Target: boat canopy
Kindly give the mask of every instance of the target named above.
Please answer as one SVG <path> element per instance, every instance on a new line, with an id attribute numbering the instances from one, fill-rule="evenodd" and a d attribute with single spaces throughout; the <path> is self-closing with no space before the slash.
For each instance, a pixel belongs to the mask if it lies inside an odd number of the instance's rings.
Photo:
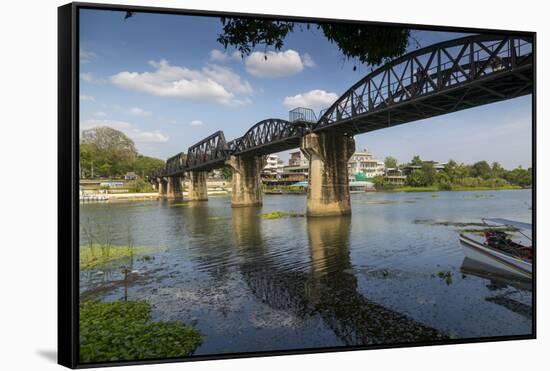
<path id="1" fill-rule="evenodd" d="M 506 225 L 515 227 L 519 229 L 523 229 L 532 230 L 532 224 L 528 223 L 521 222 L 500 218 L 486 218 L 488 219 L 484 219 L 484 220 L 492 222 L 498 224 Z"/>

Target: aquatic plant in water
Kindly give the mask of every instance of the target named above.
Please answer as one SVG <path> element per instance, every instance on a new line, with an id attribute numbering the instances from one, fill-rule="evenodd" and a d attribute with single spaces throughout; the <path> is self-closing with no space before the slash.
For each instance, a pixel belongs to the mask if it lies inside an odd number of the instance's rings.
<path id="1" fill-rule="evenodd" d="M 151 322 L 150 314 L 151 308 L 149 303 L 141 301 L 111 302 L 83 301 L 80 305 L 80 325 L 79 329 L 80 343 L 80 362 L 97 362 L 190 356 L 202 342 L 202 336 L 197 330 L 178 321 L 160 322 Z"/>
<path id="2" fill-rule="evenodd" d="M 291 217 L 302 217 L 305 215 L 304 214 L 292 212 L 280 211 L 275 211 L 273 212 L 261 214 L 262 218 L 267 219 L 277 219 Z"/>
<path id="3" fill-rule="evenodd" d="M 107 246 L 99 244 L 80 245 L 79 262 L 80 270 L 92 269 L 114 261 L 126 258 L 133 260 L 133 255 L 142 255 L 153 251 L 157 249 L 147 247 L 125 246 L 111 245 Z"/>

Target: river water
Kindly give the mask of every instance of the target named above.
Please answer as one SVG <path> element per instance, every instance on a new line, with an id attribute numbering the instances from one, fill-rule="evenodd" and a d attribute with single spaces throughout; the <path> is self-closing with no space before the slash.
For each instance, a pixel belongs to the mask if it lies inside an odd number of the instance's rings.
<path id="1" fill-rule="evenodd" d="M 103 268 L 80 272 L 81 298 L 97 297 L 104 300 L 143 299 L 153 304 L 153 320 L 179 320 L 195 326 L 204 336 L 204 341 L 194 354 L 213 354 L 378 344 L 390 344 L 446 338 L 458 339 L 506 335 L 526 335 L 532 332 L 532 293 L 530 284 L 501 276 L 465 257 L 458 239 L 458 230 L 465 226 L 457 223 L 479 223 L 481 218 L 498 217 L 531 222 L 531 190 L 496 191 L 385 193 L 352 194 L 352 217 L 263 219 L 260 214 L 278 210 L 304 213 L 306 200 L 304 195 L 265 195 L 263 207 L 231 209 L 229 196 L 211 197 L 208 202 L 152 201 L 80 205 L 81 226 L 108 232 L 114 245 L 125 245 L 130 238 L 134 246 L 151 248 L 145 258 L 134 257 L 131 275 L 124 286 L 119 261 Z M 81 245 L 87 244 L 85 236 L 81 232 Z"/>

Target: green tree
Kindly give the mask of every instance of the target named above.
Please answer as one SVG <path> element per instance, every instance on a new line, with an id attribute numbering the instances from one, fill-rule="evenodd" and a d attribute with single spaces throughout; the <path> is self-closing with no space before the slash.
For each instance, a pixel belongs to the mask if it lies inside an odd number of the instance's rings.
<path id="1" fill-rule="evenodd" d="M 388 185 L 388 184 L 384 178 L 385 177 L 380 176 L 376 176 L 372 178 L 372 182 L 374 185 L 376 189 L 383 189 L 387 187 Z"/>
<path id="2" fill-rule="evenodd" d="M 491 166 L 491 177 L 494 178 L 504 178 L 506 171 L 498 162 L 493 162 Z"/>
<path id="3" fill-rule="evenodd" d="M 418 169 L 413 169 L 409 174 L 406 181 L 407 185 L 414 187 L 421 187 L 426 185 L 426 182 L 423 171 Z"/>
<path id="4" fill-rule="evenodd" d="M 138 154 L 134 142 L 123 133 L 110 127 L 98 127 L 82 131 L 80 149 L 81 155 L 80 162 L 80 167 L 91 175 L 91 168 L 93 163 L 94 172 L 94 176 L 98 177 L 115 177 L 124 175 L 126 172 L 131 170 Z"/>
<path id="5" fill-rule="evenodd" d="M 507 175 L 507 179 L 510 183 L 524 187 L 532 186 L 532 168 L 524 169 L 520 165 L 519 167 L 510 171 Z"/>
<path id="6" fill-rule="evenodd" d="M 220 175 L 222 179 L 227 180 L 231 179 L 232 177 L 232 171 L 230 167 L 229 166 L 225 166 L 220 169 Z"/>
<path id="7" fill-rule="evenodd" d="M 384 161 L 386 169 L 387 168 L 396 168 L 397 166 L 397 159 L 393 158 L 395 157 L 387 156 Z"/>
<path id="8" fill-rule="evenodd" d="M 412 160 L 411 159 L 410 165 L 415 166 L 422 166 L 423 163 L 419 155 L 415 155 Z"/>
<path id="9" fill-rule="evenodd" d="M 450 178 L 446 171 L 442 171 L 444 172 L 439 172 L 435 174 L 435 182 L 440 190 L 451 190 L 452 186 L 452 183 Z"/>
<path id="10" fill-rule="evenodd" d="M 143 178 L 155 170 L 159 170 L 164 169 L 165 165 L 165 161 L 160 159 L 142 155 L 138 155 L 133 165 L 133 171 L 138 175 Z"/>
<path id="11" fill-rule="evenodd" d="M 472 171 L 471 176 L 476 177 L 480 177 L 484 179 L 487 179 L 491 177 L 491 168 L 487 162 L 485 161 L 479 161 L 472 165 Z"/>
<path id="12" fill-rule="evenodd" d="M 358 59 L 360 63 L 370 66 L 378 65 L 385 61 L 404 54 L 409 43 L 410 30 L 403 28 L 391 28 L 368 25 L 334 23 L 310 24 L 299 24 L 289 21 L 274 21 L 262 19 L 242 18 L 222 17 L 223 32 L 218 35 L 217 41 L 223 45 L 226 49 L 230 46 L 236 48 L 242 56 L 249 55 L 256 47 L 261 46 L 265 51 L 268 47 L 272 47 L 276 50 L 281 50 L 284 46 L 286 37 L 298 27 L 302 31 L 304 25 L 307 30 L 313 27 L 321 31 L 329 42 L 335 44 L 346 59 Z"/>
<path id="13" fill-rule="evenodd" d="M 455 160 L 450 159 L 447 163 L 444 168 L 444 172 L 448 177 L 450 182 L 454 182 L 457 177 L 457 169 L 458 165 Z"/>
<path id="14" fill-rule="evenodd" d="M 424 162 L 423 161 L 421 170 L 423 174 L 425 186 L 430 186 L 434 184 L 436 180 L 435 175 L 436 177 L 436 171 L 433 162 Z"/>

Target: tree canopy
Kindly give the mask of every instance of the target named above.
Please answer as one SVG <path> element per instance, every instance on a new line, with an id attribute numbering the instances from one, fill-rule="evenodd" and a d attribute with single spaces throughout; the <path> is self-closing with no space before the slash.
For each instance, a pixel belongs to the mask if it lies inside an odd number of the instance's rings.
<path id="1" fill-rule="evenodd" d="M 284 46 L 286 37 L 298 27 L 301 31 L 305 27 L 308 31 L 312 26 L 321 31 L 326 39 L 337 46 L 344 58 L 357 60 L 361 63 L 371 67 L 404 54 L 409 43 L 410 29 L 381 27 L 359 24 L 327 23 L 297 23 L 289 21 L 278 21 L 262 19 L 242 18 L 222 17 L 223 32 L 219 34 L 217 41 L 226 48 L 230 46 L 235 47 L 243 56 L 248 55 L 258 46 L 262 46 L 266 49 L 271 46 L 276 50 L 281 50 Z"/>
<path id="2" fill-rule="evenodd" d="M 388 168 L 397 168 L 397 159 L 391 156 L 387 156 L 384 161 L 385 167 Z"/>
<path id="3" fill-rule="evenodd" d="M 122 132 L 109 127 L 98 127 L 82 131 L 80 145 L 80 167 L 81 177 L 87 178 L 110 177 L 119 177 L 123 176 L 128 172 L 133 171 L 140 176 L 145 176 L 153 170 L 164 167 L 164 161 L 139 154 L 133 141 Z"/>

